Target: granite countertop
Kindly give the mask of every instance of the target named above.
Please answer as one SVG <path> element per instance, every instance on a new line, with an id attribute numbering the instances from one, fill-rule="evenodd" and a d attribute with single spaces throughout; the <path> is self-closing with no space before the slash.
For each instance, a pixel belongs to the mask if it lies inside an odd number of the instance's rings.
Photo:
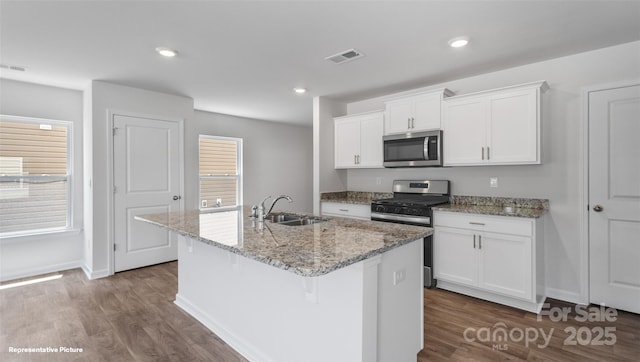
<path id="1" fill-rule="evenodd" d="M 434 233 L 431 228 L 390 223 L 334 217 L 326 218 L 327 221 L 305 226 L 289 226 L 265 221 L 261 230 L 257 221 L 248 217 L 250 210 L 247 206 L 237 209 L 203 213 L 198 210 L 159 214 L 135 216 L 137 220 L 148 222 L 216 247 L 307 277 L 323 275 L 382 253 Z"/>
<path id="2" fill-rule="evenodd" d="M 461 196 L 456 195 L 451 197 L 451 204 L 433 206 L 432 209 L 435 210 L 486 215 L 507 216 L 513 217 L 538 218 L 547 213 L 549 209 L 549 201 L 545 199 L 509 198 L 499 197 L 491 197 Z"/>
<path id="3" fill-rule="evenodd" d="M 321 193 L 321 201 L 328 202 L 332 202 L 354 204 L 370 204 L 372 200 L 382 199 L 389 198 L 393 197 L 393 193 L 379 192 L 346 191 L 340 191 L 338 192 L 327 192 Z"/>

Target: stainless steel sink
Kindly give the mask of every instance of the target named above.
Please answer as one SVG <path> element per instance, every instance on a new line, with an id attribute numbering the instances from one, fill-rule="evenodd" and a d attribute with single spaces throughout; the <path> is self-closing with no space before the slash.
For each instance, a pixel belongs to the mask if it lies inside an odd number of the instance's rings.
<path id="1" fill-rule="evenodd" d="M 299 220 L 303 217 L 298 215 L 293 214 L 279 213 L 273 213 L 275 214 L 271 214 L 265 219 L 274 223 L 280 223 Z"/>
<path id="2" fill-rule="evenodd" d="M 323 218 L 318 217 L 308 216 L 303 216 L 292 214 L 281 213 L 277 214 L 271 214 L 266 218 L 273 223 L 289 226 L 299 226 L 310 225 L 326 221 L 328 220 Z"/>

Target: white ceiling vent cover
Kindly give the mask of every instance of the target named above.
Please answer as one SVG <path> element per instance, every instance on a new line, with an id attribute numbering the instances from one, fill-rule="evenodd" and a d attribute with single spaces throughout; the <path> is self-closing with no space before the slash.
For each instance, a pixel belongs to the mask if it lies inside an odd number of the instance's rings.
<path id="1" fill-rule="evenodd" d="M 347 62 L 360 58 L 364 56 L 364 54 L 354 49 L 350 49 L 327 57 L 325 59 L 333 62 L 337 64 L 341 64 Z"/>

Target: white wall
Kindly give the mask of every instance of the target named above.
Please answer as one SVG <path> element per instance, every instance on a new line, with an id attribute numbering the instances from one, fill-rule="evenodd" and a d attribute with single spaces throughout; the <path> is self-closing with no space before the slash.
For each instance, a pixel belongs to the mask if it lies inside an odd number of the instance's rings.
<path id="1" fill-rule="evenodd" d="M 110 257 L 113 243 L 111 239 L 112 232 L 110 224 L 111 216 L 110 206 L 112 201 L 112 190 L 109 190 L 109 180 L 112 176 L 109 166 L 108 142 L 112 131 L 108 117 L 108 111 L 122 111 L 142 115 L 160 118 L 177 119 L 184 119 L 186 124 L 193 116 L 193 100 L 186 97 L 171 95 L 139 89 L 98 81 L 93 81 L 91 89 L 92 124 L 92 138 L 84 141 L 91 142 L 92 162 L 86 165 L 91 168 L 91 177 L 86 181 L 94 186 L 91 191 L 92 199 L 87 204 L 93 203 L 93 214 L 90 219 L 84 220 L 87 224 L 87 229 L 93 232 L 87 236 L 87 242 L 92 248 L 87 254 L 88 260 L 85 260 L 85 271 L 92 278 L 110 275 L 112 264 Z"/>
<path id="2" fill-rule="evenodd" d="M 275 198 L 282 194 L 290 195 L 294 200 L 293 204 L 283 200 L 277 204 L 276 209 L 289 210 L 299 212 L 312 212 L 312 128 L 256 120 L 202 111 L 195 111 L 195 118 L 185 124 L 185 148 L 186 209 L 194 209 L 198 207 L 198 140 L 199 134 L 240 138 L 243 138 L 243 181 L 244 185 L 243 200 L 244 205 L 256 205 L 265 197 L 271 195 Z"/>
<path id="3" fill-rule="evenodd" d="M 74 232 L 12 238 L 0 240 L 0 280 L 6 280 L 77 267 L 81 265 L 83 254 L 82 232 L 83 222 L 83 175 L 82 171 L 83 159 L 82 155 L 83 111 L 82 92 L 78 91 L 4 79 L 0 79 L 0 113 L 8 115 L 69 121 L 73 121 L 73 135 L 74 159 L 72 181 L 74 186 L 72 194 L 73 210 L 73 224 Z"/>
<path id="4" fill-rule="evenodd" d="M 336 170 L 334 167 L 334 126 L 333 117 L 344 116 L 347 111 L 347 105 L 324 97 L 315 97 L 313 103 L 313 175 L 313 213 L 320 214 L 320 192 L 344 191 L 347 187 L 347 170 Z"/>
<path id="5" fill-rule="evenodd" d="M 347 181 L 349 190 L 360 191 L 391 191 L 392 180 L 405 178 L 446 179 L 451 180 L 452 194 L 471 195 L 540 198 L 550 199 L 550 216 L 545 226 L 545 244 L 547 284 L 552 297 L 577 302 L 586 291 L 581 290 L 581 278 L 588 277 L 580 274 L 580 227 L 581 201 L 579 197 L 581 153 L 580 127 L 581 121 L 581 105 L 580 92 L 583 87 L 624 80 L 640 78 L 640 41 L 626 44 L 467 78 L 434 85 L 431 88 L 449 88 L 457 94 L 462 94 L 539 80 L 546 80 L 551 88 L 542 97 L 542 122 L 543 132 L 542 143 L 543 165 L 398 169 L 348 170 Z M 381 97 L 348 104 L 348 114 L 384 108 Z M 489 188 L 489 177 L 499 177 L 499 188 Z M 381 177 L 381 185 L 376 184 L 376 177 Z"/>

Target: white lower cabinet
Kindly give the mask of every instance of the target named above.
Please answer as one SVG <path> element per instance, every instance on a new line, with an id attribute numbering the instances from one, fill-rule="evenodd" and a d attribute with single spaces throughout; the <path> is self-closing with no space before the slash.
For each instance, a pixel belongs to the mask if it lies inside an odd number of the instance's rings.
<path id="1" fill-rule="evenodd" d="M 533 219 L 434 211 L 434 272 L 438 287 L 526 310 L 539 313 L 545 298 L 544 290 L 543 246 L 541 241 L 542 231 L 542 219 Z"/>
<path id="2" fill-rule="evenodd" d="M 322 201 L 321 204 L 321 214 L 324 216 L 332 216 L 343 217 L 366 220 L 371 220 L 371 213 L 370 204 L 353 204 L 334 202 L 330 202 Z"/>

